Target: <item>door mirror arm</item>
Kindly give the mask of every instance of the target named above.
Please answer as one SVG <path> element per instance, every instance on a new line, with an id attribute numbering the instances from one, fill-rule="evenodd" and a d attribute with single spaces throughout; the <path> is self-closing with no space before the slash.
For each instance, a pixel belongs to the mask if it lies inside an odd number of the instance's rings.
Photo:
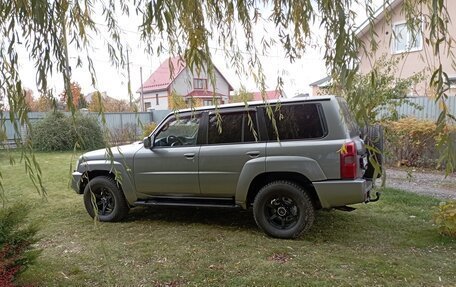
<path id="1" fill-rule="evenodd" d="M 149 149 L 153 148 L 155 140 L 155 135 L 153 134 L 149 136 L 144 138 L 143 140 L 144 148 Z"/>

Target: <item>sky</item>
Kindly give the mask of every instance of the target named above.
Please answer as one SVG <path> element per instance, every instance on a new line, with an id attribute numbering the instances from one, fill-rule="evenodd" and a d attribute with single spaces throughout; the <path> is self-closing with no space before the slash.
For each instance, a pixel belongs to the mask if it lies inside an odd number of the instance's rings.
<path id="1" fill-rule="evenodd" d="M 320 45 L 323 31 L 315 24 L 312 30 L 315 36 L 311 46 L 303 56 L 292 63 L 284 57 L 285 53 L 280 47 L 273 47 L 268 54 L 260 57 L 266 75 L 267 89 L 274 89 L 279 75 L 284 79 L 284 90 L 287 97 L 292 97 L 300 93 L 310 93 L 309 84 L 326 76 L 326 68 L 323 61 L 325 47 Z M 82 93 L 87 94 L 96 90 L 107 93 L 111 97 L 129 101 L 127 86 L 128 80 L 126 67 L 119 69 L 111 65 L 104 43 L 106 36 L 102 33 L 93 38 L 92 44 L 94 48 L 90 53 L 94 62 L 97 79 L 97 86 L 93 88 L 86 64 L 81 68 L 76 68 L 77 51 L 70 48 L 70 65 L 72 69 L 72 80 L 78 82 L 82 88 Z M 136 91 L 141 85 L 140 67 L 143 71 L 142 77 L 143 83 L 159 65 L 168 58 L 167 54 L 151 56 L 146 54 L 139 38 L 138 26 L 141 20 L 132 12 L 130 17 L 120 17 L 119 21 L 123 34 L 124 41 L 130 48 L 130 77 L 134 96 L 139 97 Z M 235 90 L 239 89 L 242 85 L 246 87 L 248 91 L 259 91 L 252 78 L 241 78 L 237 76 L 234 69 L 230 66 L 221 50 L 215 44 L 211 46 L 212 59 L 215 65 L 225 77 Z M 24 60 L 20 62 L 20 71 L 24 86 L 34 91 L 34 96 L 39 97 L 36 86 L 33 62 L 27 61 L 27 57 L 23 57 Z M 55 96 L 59 94 L 64 90 L 62 76 L 57 73 L 48 78 Z M 257 33 L 267 33 L 268 29 L 274 29 L 273 26 L 260 26 L 256 28 Z M 357 22 L 361 22 L 365 18 L 362 7 L 355 8 L 359 16 Z M 25 49 L 19 48 L 19 55 L 27 55 Z M 98 23 L 102 23 L 104 19 L 94 19 Z M 376 0 L 380 4 L 381 0 Z M 104 30 L 102 25 L 100 30 Z"/>

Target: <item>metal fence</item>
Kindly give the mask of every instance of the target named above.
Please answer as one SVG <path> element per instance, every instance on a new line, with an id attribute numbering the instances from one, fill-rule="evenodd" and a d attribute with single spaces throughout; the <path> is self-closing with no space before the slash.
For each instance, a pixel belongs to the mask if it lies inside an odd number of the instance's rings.
<path id="1" fill-rule="evenodd" d="M 154 110 L 149 112 L 127 113 L 126 112 L 110 113 L 104 113 L 104 115 L 100 115 L 97 113 L 84 113 L 97 118 L 101 126 L 106 128 L 113 133 L 123 129 L 127 129 L 134 130 L 138 135 L 142 135 L 142 125 L 152 122 L 160 122 L 170 111 L 158 111 Z M 15 138 L 20 138 L 25 139 L 27 132 L 25 125 L 21 125 L 17 122 L 11 122 L 8 111 L 2 115 L 0 131 L 4 129 L 6 133 L 6 138 L 7 142 L 13 142 Z M 29 112 L 28 117 L 32 125 L 42 119 L 48 114 L 43 112 Z M 14 124 L 17 124 L 20 130 L 20 135 L 16 134 Z M 67 115 L 72 115 L 68 111 Z"/>
<path id="2" fill-rule="evenodd" d="M 141 126 L 152 121 L 158 123 L 171 111 L 167 110 L 153 110 L 148 112 L 130 113 L 104 113 L 105 125 L 102 124 L 103 121 L 101 116 L 96 113 L 86 113 L 98 118 L 101 125 L 107 127 L 108 130 L 112 132 L 126 128 L 133 128 L 137 130 L 140 135 L 141 131 Z M 437 119 L 442 109 L 434 99 L 427 97 L 412 97 L 406 99 L 411 103 L 404 103 L 397 108 L 397 113 L 399 117 L 411 116 L 420 119 L 438 120 Z M 15 134 L 14 127 L 9 118 L 9 113 L 3 113 L 2 124 L 3 127 L 0 130 L 4 129 L 6 133 L 6 139 L 10 142 L 19 136 Z M 32 124 L 44 118 L 47 113 L 37 112 L 29 112 L 28 116 Z M 454 115 L 456 114 L 456 97 L 449 97 L 446 102 L 449 112 Z M 23 124 L 21 127 L 21 138 L 24 138 L 27 132 Z M 388 113 L 386 110 L 382 113 Z M 418 105 L 419 109 L 416 108 Z"/>
<path id="3" fill-rule="evenodd" d="M 418 119 L 437 120 L 441 112 L 441 108 L 438 103 L 436 103 L 434 99 L 427 97 L 411 97 L 406 100 L 411 103 L 404 103 L 398 107 L 397 107 L 396 111 L 399 117 L 414 117 Z M 455 115 L 456 113 L 456 96 L 452 96 L 445 101 L 450 114 Z M 388 114 L 387 110 L 380 113 L 383 115 Z"/>

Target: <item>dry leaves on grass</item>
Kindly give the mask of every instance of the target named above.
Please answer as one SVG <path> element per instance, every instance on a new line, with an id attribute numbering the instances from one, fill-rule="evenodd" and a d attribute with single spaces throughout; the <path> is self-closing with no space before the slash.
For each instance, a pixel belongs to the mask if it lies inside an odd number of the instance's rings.
<path id="1" fill-rule="evenodd" d="M 177 287 L 184 286 L 185 284 L 183 281 L 179 280 L 171 280 L 173 281 L 164 282 L 154 281 L 153 284 L 154 287 Z"/>
<path id="2" fill-rule="evenodd" d="M 275 253 L 268 257 L 268 260 L 276 262 L 282 264 L 287 262 L 292 259 L 292 256 L 288 255 L 290 254 L 282 253 Z"/>

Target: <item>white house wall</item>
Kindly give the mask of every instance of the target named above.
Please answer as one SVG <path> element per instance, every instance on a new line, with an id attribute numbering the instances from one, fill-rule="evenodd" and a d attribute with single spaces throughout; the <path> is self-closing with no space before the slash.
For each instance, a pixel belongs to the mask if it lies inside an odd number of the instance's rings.
<path id="1" fill-rule="evenodd" d="M 169 109 L 168 104 L 168 92 L 169 91 L 165 90 L 164 91 L 160 91 L 148 93 L 144 94 L 144 106 L 146 106 L 146 103 L 151 103 L 150 107 L 151 109 L 160 110 L 167 110 Z M 157 94 L 158 96 L 158 106 L 157 103 Z"/>
<path id="2" fill-rule="evenodd" d="M 209 93 L 213 91 L 213 86 L 210 79 L 208 77 L 206 72 L 202 72 L 198 75 L 196 75 L 196 71 L 193 75 L 190 73 L 188 68 L 181 72 L 177 78 L 174 81 L 171 86 L 171 90 L 174 90 L 177 94 L 182 95 L 186 95 L 194 90 L 193 85 L 193 78 L 207 79 L 208 89 Z M 219 72 L 215 71 L 216 88 L 215 93 L 229 96 L 229 85 Z"/>
<path id="3" fill-rule="evenodd" d="M 193 91 L 193 77 L 191 77 L 189 71 L 188 73 L 188 68 L 185 68 L 175 79 L 171 85 L 171 91 L 173 91 L 179 95 L 183 96 L 188 94 Z"/>
<path id="4" fill-rule="evenodd" d="M 359 52 L 359 71 L 363 74 L 370 72 L 377 62 L 385 55 L 392 59 L 398 61 L 396 70 L 394 70 L 396 78 L 407 78 L 421 72 L 424 72 L 424 79 L 416 85 L 410 90 L 410 95 L 433 95 L 434 91 L 429 85 L 430 80 L 433 72 L 437 69 L 439 64 L 442 64 L 442 69 L 450 76 L 456 76 L 456 70 L 450 58 L 447 54 L 447 45 L 441 44 L 439 54 L 435 56 L 433 49 L 424 39 L 429 36 L 430 23 L 427 16 L 421 19 L 424 19 L 423 48 L 414 51 L 398 53 L 393 51 L 392 44 L 394 38 L 393 25 L 405 22 L 405 16 L 403 10 L 402 5 L 398 5 L 393 10 L 389 11 L 388 17 L 383 16 L 374 27 L 372 32 L 368 31 L 359 38 L 363 43 L 363 45 Z M 452 22 L 448 22 L 448 35 L 456 35 L 456 26 L 454 23 L 456 15 L 456 1 L 445 1 L 447 9 L 451 17 Z M 430 15 L 427 4 L 423 3 L 416 7 L 417 11 L 421 11 L 426 15 Z M 376 50 L 371 49 L 370 44 L 374 39 L 377 45 Z M 450 48 L 451 53 L 456 53 L 456 49 L 454 45 Z M 456 92 L 450 89 L 450 95 L 454 95 Z"/>

